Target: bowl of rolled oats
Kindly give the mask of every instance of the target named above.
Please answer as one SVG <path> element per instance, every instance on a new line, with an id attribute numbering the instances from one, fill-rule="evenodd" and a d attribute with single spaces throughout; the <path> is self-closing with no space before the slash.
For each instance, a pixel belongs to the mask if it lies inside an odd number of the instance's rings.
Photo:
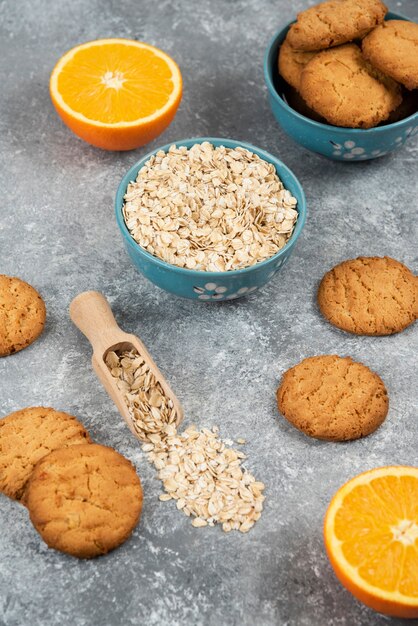
<path id="1" fill-rule="evenodd" d="M 306 203 L 303 189 L 294 174 L 276 157 L 250 144 L 227 139 L 207 138 L 195 138 L 166 145 L 148 154 L 129 169 L 119 185 L 116 197 L 116 218 L 128 253 L 136 268 L 147 278 L 161 288 L 182 297 L 209 302 L 232 300 L 253 293 L 266 284 L 286 263 L 304 226 L 306 215 Z"/>

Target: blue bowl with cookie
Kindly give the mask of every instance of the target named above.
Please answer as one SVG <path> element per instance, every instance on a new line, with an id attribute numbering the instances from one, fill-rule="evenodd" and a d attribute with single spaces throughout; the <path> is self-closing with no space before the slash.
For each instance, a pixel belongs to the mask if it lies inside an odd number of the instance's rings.
<path id="1" fill-rule="evenodd" d="M 175 142 L 158 148 L 145 156 L 131 167 L 124 176 L 117 190 L 115 206 L 116 218 L 128 255 L 137 269 L 155 285 L 178 296 L 205 302 L 217 302 L 233 300 L 256 292 L 273 278 L 287 262 L 303 229 L 306 217 L 306 204 L 304 192 L 295 175 L 276 157 L 250 144 L 229 139 L 209 138 L 195 138 Z M 245 266 L 251 259 L 253 264 Z"/>
<path id="2" fill-rule="evenodd" d="M 278 123 L 291 138 L 307 149 L 337 161 L 360 161 L 377 158 L 401 148 L 409 139 L 418 134 L 418 61 L 412 45 L 408 58 L 402 58 L 402 50 L 397 49 L 397 39 L 404 34 L 418 42 L 418 25 L 403 16 L 383 10 L 380 15 L 372 15 L 363 32 L 356 32 L 354 27 L 347 22 L 347 37 L 342 32 L 342 19 L 349 19 L 348 0 L 344 16 L 317 15 L 319 7 L 313 7 L 298 15 L 298 19 L 288 24 L 275 34 L 266 51 L 264 61 L 264 73 L 271 109 Z M 334 16 L 339 19 L 334 32 L 329 33 L 329 23 Z M 414 68 L 410 68 L 412 59 L 416 59 Z M 380 0 L 374 0 L 378 6 Z"/>

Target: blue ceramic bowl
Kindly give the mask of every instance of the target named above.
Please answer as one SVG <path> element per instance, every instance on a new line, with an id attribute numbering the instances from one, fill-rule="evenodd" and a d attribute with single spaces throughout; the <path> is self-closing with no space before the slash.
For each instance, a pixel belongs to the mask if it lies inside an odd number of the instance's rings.
<path id="1" fill-rule="evenodd" d="M 399 148 L 406 142 L 408 138 L 418 133 L 418 111 L 400 121 L 369 129 L 351 129 L 320 123 L 302 115 L 289 106 L 282 94 L 277 66 L 277 62 L 279 49 L 293 21 L 279 31 L 272 39 L 266 51 L 264 61 L 264 75 L 268 90 L 270 105 L 274 115 L 279 124 L 290 137 L 306 148 L 334 160 L 348 160 L 355 161 L 371 159 L 385 155 Z M 385 19 L 394 19 L 409 20 L 403 16 L 393 13 L 388 13 Z"/>
<path id="2" fill-rule="evenodd" d="M 238 298 L 254 292 L 267 283 L 283 266 L 287 261 L 303 228 L 306 217 L 306 205 L 305 196 L 301 186 L 294 174 L 279 160 L 270 154 L 247 143 L 227 139 L 211 138 L 194 138 L 171 143 L 189 148 L 194 144 L 208 141 L 217 147 L 222 145 L 229 148 L 243 147 L 253 152 L 265 160 L 273 164 L 284 185 L 297 200 L 297 208 L 299 215 L 294 231 L 288 242 L 277 254 L 266 260 L 248 268 L 223 272 L 208 272 L 185 269 L 167 263 L 153 256 L 135 242 L 126 226 L 122 212 L 125 196 L 129 183 L 135 180 L 138 172 L 153 154 L 161 150 L 168 151 L 170 144 L 158 148 L 145 156 L 128 170 L 121 182 L 117 191 L 115 208 L 117 223 L 122 234 L 127 252 L 137 269 L 147 278 L 162 289 L 182 297 L 209 302 L 230 300 Z"/>

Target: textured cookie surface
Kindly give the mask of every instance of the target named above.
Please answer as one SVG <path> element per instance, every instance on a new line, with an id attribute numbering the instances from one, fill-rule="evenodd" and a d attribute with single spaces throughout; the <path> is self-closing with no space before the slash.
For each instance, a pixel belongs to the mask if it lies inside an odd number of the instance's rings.
<path id="1" fill-rule="evenodd" d="M 418 24 L 401 20 L 388 20 L 372 31 L 362 42 L 363 55 L 377 68 L 395 80 L 403 84 L 410 90 L 418 88 Z"/>
<path id="2" fill-rule="evenodd" d="M 387 11 L 387 7 L 379 0 L 331 0 L 310 8 L 298 14 L 296 23 L 291 26 L 288 36 L 288 41 L 294 48 L 302 50 L 318 50 L 331 47 L 362 38 L 376 26 L 382 22 Z"/>
<path id="3" fill-rule="evenodd" d="M 288 421 L 305 434 L 315 438 L 333 441 L 345 441 L 359 438 L 371 434 L 384 420 L 388 411 L 388 398 L 386 389 L 380 377 L 364 365 L 354 361 L 348 357 L 343 358 L 335 355 L 325 355 L 307 358 L 286 372 L 277 391 L 278 408 Z"/>
<path id="4" fill-rule="evenodd" d="M 359 258 L 345 261 L 326 273 L 321 282 L 318 291 L 318 301 L 321 312 L 331 323 L 339 328 L 356 334 L 375 335 L 388 335 L 401 331 L 414 322 L 418 315 L 418 280 L 404 264 L 387 257 L 359 257 Z"/>
<path id="5" fill-rule="evenodd" d="M 45 305 L 40 295 L 32 286 L 18 278 L 0 275 L 0 356 L 5 356 L 21 350 L 31 344 L 41 333 L 44 327 L 46 315 Z"/>
<path id="6" fill-rule="evenodd" d="M 62 447 L 88 443 L 90 439 L 88 433 L 76 418 L 66 413 L 57 411 L 51 408 L 37 407 L 31 407 L 12 413 L 0 420 L 0 491 L 14 499 L 20 499 L 25 485 L 36 463 L 51 451 Z"/>
<path id="7" fill-rule="evenodd" d="M 25 490 L 24 503 L 28 509 L 32 523 L 48 546 L 80 558 L 90 558 L 104 554 L 117 547 L 127 539 L 138 522 L 141 511 L 143 498 L 141 484 L 134 467 L 126 458 L 110 448 L 96 444 L 89 444 L 56 450 L 45 457 L 36 465 Z"/>
<path id="8" fill-rule="evenodd" d="M 373 68 L 364 58 L 358 46 L 354 44 L 347 44 L 342 46 L 323 51 L 314 56 L 304 68 L 301 74 L 300 85 L 300 92 L 307 104 L 330 123 L 338 126 L 358 128 L 372 128 L 389 117 L 390 112 L 398 107 L 402 100 L 400 85 L 391 79 L 382 75 L 379 71 Z"/>
<path id="9" fill-rule="evenodd" d="M 293 49 L 286 39 L 283 43 L 280 48 L 278 60 L 278 67 L 279 73 L 286 81 L 286 82 L 297 90 L 299 90 L 301 72 L 307 63 L 315 56 L 315 52 L 306 52 Z"/>

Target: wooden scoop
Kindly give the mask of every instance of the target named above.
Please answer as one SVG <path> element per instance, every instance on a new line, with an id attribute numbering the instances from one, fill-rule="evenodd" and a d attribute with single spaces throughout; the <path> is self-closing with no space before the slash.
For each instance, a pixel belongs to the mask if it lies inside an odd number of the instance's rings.
<path id="1" fill-rule="evenodd" d="M 88 291 L 80 294 L 74 298 L 70 305 L 70 317 L 74 323 L 88 339 L 93 347 L 92 364 L 98 378 L 113 401 L 133 434 L 139 438 L 134 426 L 123 396 L 105 362 L 106 355 L 110 351 L 122 350 L 122 351 L 135 349 L 143 359 L 160 384 L 166 396 L 171 399 L 178 418 L 176 424 L 179 425 L 183 418 L 183 410 L 178 400 L 142 342 L 134 335 L 126 333 L 118 326 L 106 298 L 100 292 Z"/>

